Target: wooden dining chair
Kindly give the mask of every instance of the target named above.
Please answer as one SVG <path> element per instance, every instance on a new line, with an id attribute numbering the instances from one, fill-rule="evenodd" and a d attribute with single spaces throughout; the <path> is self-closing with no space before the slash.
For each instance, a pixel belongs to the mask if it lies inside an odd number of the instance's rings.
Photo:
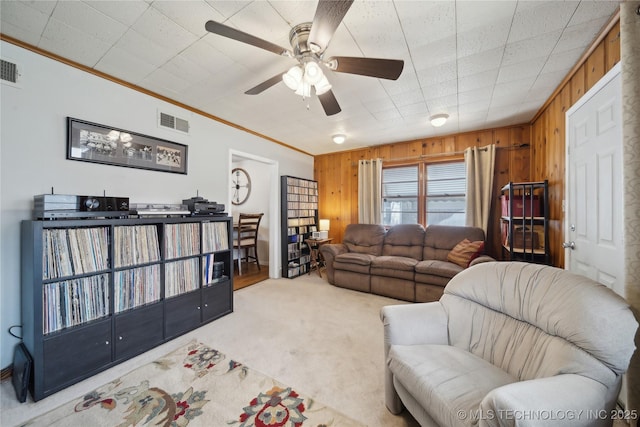
<path id="1" fill-rule="evenodd" d="M 234 236 L 233 247 L 237 250 L 238 258 L 238 274 L 242 274 L 241 267 L 242 260 L 245 259 L 248 263 L 250 258 L 251 259 L 256 262 L 259 271 L 260 267 L 258 256 L 258 251 L 257 247 L 260 222 L 264 214 L 263 213 L 255 214 L 248 214 L 240 213 Z M 253 255 L 250 253 L 252 248 Z"/>

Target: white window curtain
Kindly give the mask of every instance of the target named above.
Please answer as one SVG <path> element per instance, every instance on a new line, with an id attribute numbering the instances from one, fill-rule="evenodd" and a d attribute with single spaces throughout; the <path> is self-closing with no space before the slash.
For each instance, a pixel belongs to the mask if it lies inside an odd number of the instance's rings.
<path id="1" fill-rule="evenodd" d="M 495 160 L 495 144 L 484 147 L 473 147 L 467 148 L 464 152 L 467 182 L 466 201 L 466 225 L 481 228 L 487 233 L 491 206 Z"/>
<path id="2" fill-rule="evenodd" d="M 372 159 L 370 160 L 360 160 L 358 166 L 358 219 L 360 224 L 381 224 L 381 219 L 382 202 L 381 195 L 382 173 L 382 159 Z"/>

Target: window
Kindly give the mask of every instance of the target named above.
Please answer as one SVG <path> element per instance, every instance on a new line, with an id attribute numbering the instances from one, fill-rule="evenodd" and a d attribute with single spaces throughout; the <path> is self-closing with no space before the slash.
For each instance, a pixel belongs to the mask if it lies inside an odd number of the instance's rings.
<path id="1" fill-rule="evenodd" d="M 382 175 L 382 221 L 384 225 L 393 225 L 405 223 L 418 223 L 419 192 L 418 191 L 419 184 L 418 173 L 418 165 L 413 166 L 401 167 L 383 168 Z"/>
<path id="2" fill-rule="evenodd" d="M 444 225 L 455 225 L 464 226 L 466 219 L 466 201 L 465 197 L 466 189 L 466 173 L 464 161 L 451 163 L 432 164 L 426 165 L 426 202 L 425 206 L 427 225 L 439 224 Z"/>
<path id="3" fill-rule="evenodd" d="M 382 173 L 382 223 L 388 226 L 405 223 L 420 223 L 426 225 L 440 224 L 445 225 L 465 225 L 466 215 L 466 202 L 465 198 L 466 188 L 466 171 L 464 161 L 429 164 L 425 163 L 403 166 L 384 167 Z"/>

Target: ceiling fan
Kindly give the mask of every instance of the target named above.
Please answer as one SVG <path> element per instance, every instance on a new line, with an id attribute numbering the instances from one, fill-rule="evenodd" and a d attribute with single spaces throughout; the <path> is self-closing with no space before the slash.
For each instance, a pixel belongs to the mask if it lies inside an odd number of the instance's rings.
<path id="1" fill-rule="evenodd" d="M 270 78 L 245 92 L 245 94 L 256 95 L 282 81 L 297 94 L 309 98 L 313 88 L 327 116 L 339 113 L 341 109 L 332 91 L 332 87 L 323 71 L 323 67 L 332 71 L 395 80 L 400 76 L 404 65 L 404 60 L 337 56 L 325 59 L 324 54 L 334 33 L 352 4 L 354 0 L 319 0 L 313 21 L 299 24 L 292 28 L 289 35 L 292 51 L 265 40 L 212 20 L 205 23 L 206 31 L 226 37 L 284 56 L 296 59 L 298 64 L 285 71 Z"/>

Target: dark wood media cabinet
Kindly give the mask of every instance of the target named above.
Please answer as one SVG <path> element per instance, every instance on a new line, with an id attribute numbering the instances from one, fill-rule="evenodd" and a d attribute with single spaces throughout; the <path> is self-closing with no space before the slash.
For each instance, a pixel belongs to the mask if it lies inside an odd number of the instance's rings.
<path id="1" fill-rule="evenodd" d="M 232 218 L 225 216 L 202 217 L 99 219 L 23 221 L 21 226 L 22 312 L 23 340 L 33 359 L 30 386 L 32 397 L 36 401 L 227 314 L 233 312 L 233 281 Z"/>

